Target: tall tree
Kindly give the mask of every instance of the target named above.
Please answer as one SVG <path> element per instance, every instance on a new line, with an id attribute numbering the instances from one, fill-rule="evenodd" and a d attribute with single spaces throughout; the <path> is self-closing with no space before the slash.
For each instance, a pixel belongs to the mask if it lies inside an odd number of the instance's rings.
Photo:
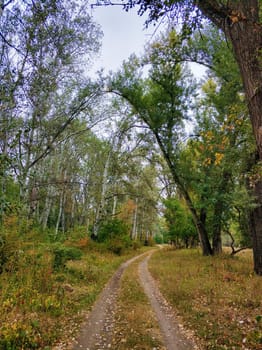
<path id="1" fill-rule="evenodd" d="M 255 143 L 252 141 L 250 123 L 248 116 L 247 109 L 243 100 L 242 86 L 239 71 L 236 63 L 222 33 L 212 26 L 202 31 L 201 35 L 195 35 L 189 42 L 189 47 L 185 48 L 186 53 L 185 57 L 208 66 L 208 79 L 202 87 L 202 92 L 197 115 L 197 126 L 194 133 L 198 140 L 190 140 L 190 157 L 194 156 L 195 160 L 190 162 L 191 166 L 194 164 L 198 166 L 193 173 L 203 177 L 201 181 L 200 177 L 195 181 L 196 193 L 200 193 L 202 209 L 204 211 L 206 201 L 208 210 L 212 209 L 212 220 L 207 218 L 212 235 L 214 249 L 221 250 L 221 232 L 227 228 L 229 216 L 233 209 L 233 201 L 235 188 L 241 183 L 243 187 L 242 175 L 246 170 L 249 159 L 253 156 Z M 246 206 L 246 210 L 248 213 L 252 206 Z M 187 158 L 183 155 L 182 160 Z"/>
<path id="2" fill-rule="evenodd" d="M 1 130 L 0 147 L 8 162 L 5 162 L 5 174 L 8 170 L 20 183 L 21 200 L 25 206 L 27 212 L 28 206 L 34 191 L 35 175 L 39 172 L 36 165 L 51 152 L 60 140 L 66 128 L 84 110 L 90 109 L 91 101 L 97 93 L 87 81 L 84 71 L 99 46 L 100 32 L 82 6 L 81 2 L 75 3 L 70 1 L 56 0 L 43 1 L 6 1 L 3 6 L 4 10 L 0 19 L 1 60 L 0 73 L 1 77 L 0 104 L 0 116 Z M 4 191 L 4 181 L 2 187 Z"/>
<path id="3" fill-rule="evenodd" d="M 198 214 L 178 166 L 178 157 L 183 130 L 183 123 L 187 116 L 187 112 L 192 94 L 186 70 L 182 70 L 181 66 L 178 62 L 178 57 L 175 48 L 180 41 L 180 37 L 172 30 L 167 38 L 163 38 L 154 44 L 147 50 L 148 54 L 145 58 L 144 63 L 150 63 L 149 78 L 144 80 L 139 76 L 139 62 L 135 57 L 131 58 L 130 62 L 125 64 L 122 72 L 117 75 L 112 83 L 112 90 L 118 92 L 133 106 L 133 113 L 139 115 L 142 120 L 146 123 L 154 135 L 171 172 L 175 183 L 179 191 L 184 198 L 190 210 L 199 235 L 200 240 L 204 255 L 212 255 L 212 250 L 205 227 Z"/>
<path id="4" fill-rule="evenodd" d="M 254 269 L 257 274 L 262 275 L 262 172 L 261 168 L 262 154 L 262 117 L 261 113 L 262 107 L 262 71 L 261 67 L 262 49 L 261 0 L 205 0 L 201 1 L 191 0 L 175 0 L 167 2 L 159 1 L 129 0 L 126 6 L 127 9 L 136 5 L 140 6 L 139 13 L 140 15 L 148 11 L 149 15 L 148 22 L 157 20 L 161 17 L 168 15 L 174 19 L 183 18 L 183 25 L 184 33 L 191 32 L 201 21 L 201 16 L 207 18 L 216 26 L 224 32 L 228 41 L 232 44 L 233 51 L 241 72 L 249 113 L 257 148 L 257 170 L 258 175 L 253 187 L 253 192 L 256 199 L 257 205 L 251 214 L 254 260 Z"/>

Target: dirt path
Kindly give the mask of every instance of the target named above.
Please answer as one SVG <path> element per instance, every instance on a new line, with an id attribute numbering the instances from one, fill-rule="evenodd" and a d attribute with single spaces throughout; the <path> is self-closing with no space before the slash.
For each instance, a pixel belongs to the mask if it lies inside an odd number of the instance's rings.
<path id="1" fill-rule="evenodd" d="M 111 343 L 112 333 L 114 325 L 114 321 L 116 306 L 116 301 L 119 288 L 120 282 L 121 277 L 126 268 L 133 262 L 141 257 L 147 253 L 145 253 L 131 259 L 124 263 L 123 263 L 110 280 L 102 292 L 98 300 L 95 304 L 92 310 L 87 317 L 87 319 L 83 326 L 79 337 L 74 345 L 72 349 L 74 350 L 78 350 L 82 349 L 86 350 L 111 349 Z"/>
<path id="2" fill-rule="evenodd" d="M 121 277 L 126 268 L 137 259 L 146 256 L 139 264 L 139 275 L 141 283 L 153 309 L 156 315 L 163 338 L 163 342 L 167 350 L 189 350 L 196 349 L 195 345 L 183 335 L 172 310 L 162 296 L 147 268 L 147 263 L 154 251 L 153 250 L 149 253 L 145 253 L 133 258 L 122 264 L 110 280 L 101 294 L 99 299 L 95 304 L 86 321 L 82 328 L 79 338 L 72 348 L 74 350 L 92 350 L 113 349 L 111 342 L 114 326 L 114 322 L 116 310 L 117 297 L 119 289 Z"/>
<path id="3" fill-rule="evenodd" d="M 188 350 L 197 349 L 196 345 L 193 344 L 192 340 L 188 339 L 182 330 L 181 327 L 175 317 L 174 313 L 172 309 L 162 295 L 159 290 L 154 279 L 152 277 L 148 270 L 148 262 L 153 252 L 151 252 L 139 265 L 139 273 L 140 281 L 148 298 L 157 318 L 159 326 L 161 330 L 163 338 L 163 342 L 167 350 Z"/>

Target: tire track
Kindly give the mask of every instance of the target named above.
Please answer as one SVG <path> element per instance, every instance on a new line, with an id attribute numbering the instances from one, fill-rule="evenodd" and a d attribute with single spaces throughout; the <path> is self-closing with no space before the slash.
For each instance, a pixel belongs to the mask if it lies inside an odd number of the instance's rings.
<path id="1" fill-rule="evenodd" d="M 151 252 L 145 259 L 140 262 L 139 267 L 139 272 L 140 282 L 147 296 L 154 311 L 160 327 L 163 338 L 164 344 L 167 350 L 187 350 L 198 349 L 196 345 L 192 341 L 187 338 L 178 322 L 175 318 L 174 312 L 162 295 L 157 286 L 155 281 L 151 275 L 148 270 L 148 262 L 153 252 Z"/>
<path id="2" fill-rule="evenodd" d="M 79 336 L 72 348 L 74 350 L 95 350 L 110 349 L 111 347 L 112 332 L 113 332 L 117 298 L 120 284 L 120 280 L 126 268 L 133 262 L 148 253 L 147 252 L 130 259 L 121 265 L 109 281 L 97 300 L 83 325 Z"/>
<path id="3" fill-rule="evenodd" d="M 172 309 L 162 295 L 159 290 L 155 281 L 148 270 L 148 261 L 152 255 L 156 250 L 141 254 L 129 260 L 121 265 L 109 281 L 97 300 L 83 325 L 79 336 L 71 350 L 97 350 L 110 349 L 114 350 L 111 343 L 114 329 L 115 317 L 117 309 L 117 299 L 119 291 L 121 277 L 128 266 L 138 259 L 146 256 L 138 265 L 138 271 L 140 282 L 156 316 L 162 334 L 164 346 L 168 350 L 189 350 L 198 349 L 194 343 L 187 338 L 175 317 Z"/>

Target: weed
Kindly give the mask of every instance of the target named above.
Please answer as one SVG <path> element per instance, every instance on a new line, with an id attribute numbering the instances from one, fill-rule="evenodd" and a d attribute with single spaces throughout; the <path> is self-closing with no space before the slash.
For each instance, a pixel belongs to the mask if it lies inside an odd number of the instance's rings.
<path id="1" fill-rule="evenodd" d="M 8 236 L 10 240 L 12 235 L 16 238 L 8 250 L 7 259 L 4 263 L 4 268 L 0 277 L 0 350 L 38 349 L 43 350 L 50 350 L 62 337 L 64 342 L 69 342 L 77 331 L 84 318 L 84 311 L 89 310 L 104 286 L 122 261 L 135 254 L 133 250 L 121 257 L 109 252 L 107 248 L 97 244 L 89 242 L 85 237 L 77 233 L 74 241 L 54 244 L 47 241 L 45 235 L 39 240 L 40 235 L 30 232 L 28 241 L 24 235 L 23 237 L 13 234 Z M 16 222 L 11 229 L 15 230 Z M 8 224 L 10 228 L 13 221 Z"/>
<path id="2" fill-rule="evenodd" d="M 216 257 L 202 257 L 198 250 L 167 250 L 155 253 L 150 261 L 150 270 L 154 277 L 159 281 L 162 292 L 183 318 L 187 327 L 192 329 L 201 340 L 205 349 L 219 350 L 224 349 L 262 349 L 261 342 L 262 337 L 261 310 L 261 298 L 262 282 L 261 278 L 253 274 L 251 252 L 242 254 L 236 257 L 231 257 L 226 254 Z"/>
<path id="3" fill-rule="evenodd" d="M 54 253 L 54 260 L 53 265 L 54 269 L 57 269 L 65 267 L 65 263 L 69 260 L 76 260 L 80 259 L 83 254 L 81 250 L 75 247 L 69 247 L 61 245 L 57 245 L 59 246 L 56 246 L 53 253 Z"/>

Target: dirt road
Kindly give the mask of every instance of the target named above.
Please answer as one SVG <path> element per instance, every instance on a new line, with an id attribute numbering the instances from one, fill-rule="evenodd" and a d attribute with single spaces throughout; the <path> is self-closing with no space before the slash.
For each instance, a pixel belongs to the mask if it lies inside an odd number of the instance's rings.
<path id="1" fill-rule="evenodd" d="M 136 260 L 142 259 L 138 266 L 140 282 L 149 300 L 158 322 L 162 335 L 164 345 L 167 350 L 188 350 L 197 349 L 196 345 L 189 339 L 186 336 L 179 325 L 176 319 L 173 311 L 161 294 L 154 280 L 149 272 L 147 267 L 148 261 L 155 250 L 142 254 L 123 263 L 107 284 L 94 306 L 82 328 L 81 334 L 71 349 L 76 350 L 92 350 L 113 349 L 111 342 L 114 326 L 114 321 L 116 313 L 117 296 L 119 289 L 121 277 L 126 268 Z"/>

